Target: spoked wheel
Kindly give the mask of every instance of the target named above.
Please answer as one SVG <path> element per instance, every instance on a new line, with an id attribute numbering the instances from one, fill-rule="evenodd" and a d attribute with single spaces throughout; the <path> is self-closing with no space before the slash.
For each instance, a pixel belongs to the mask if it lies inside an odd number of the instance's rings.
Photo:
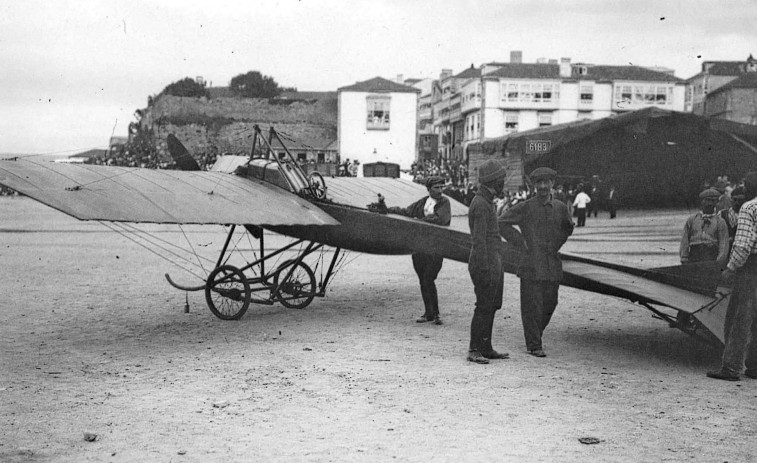
<path id="1" fill-rule="evenodd" d="M 291 265 L 294 261 L 290 260 L 283 263 L 274 276 L 274 285 L 279 287 L 273 297 L 286 307 L 296 309 L 300 309 L 304 308 L 311 303 L 315 296 L 316 288 L 315 277 L 313 272 L 308 265 L 303 262 L 299 262 L 285 281 L 279 281 L 286 277 L 292 269 Z"/>
<path id="2" fill-rule="evenodd" d="M 222 320 L 235 320 L 241 318 L 244 314 L 249 306 L 250 302 L 251 292 L 249 284 L 241 270 L 231 265 L 223 265 L 212 271 L 207 280 L 205 288 L 205 294 L 207 303 L 212 313 Z"/>
<path id="3" fill-rule="evenodd" d="M 309 176 L 309 186 L 311 194 L 317 199 L 325 199 L 326 195 L 326 186 L 325 181 L 322 175 L 318 172 L 312 172 Z"/>

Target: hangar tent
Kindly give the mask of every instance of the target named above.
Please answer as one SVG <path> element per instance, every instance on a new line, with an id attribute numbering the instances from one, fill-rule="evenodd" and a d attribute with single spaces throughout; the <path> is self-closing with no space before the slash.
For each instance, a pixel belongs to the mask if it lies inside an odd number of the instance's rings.
<path id="1" fill-rule="evenodd" d="M 529 182 L 525 174 L 540 166 L 551 167 L 560 173 L 558 181 L 572 186 L 579 182 L 592 182 L 604 190 L 614 184 L 625 206 L 661 206 L 678 207 L 698 203 L 697 196 L 707 182 L 713 185 L 717 177 L 725 175 L 732 181 L 739 181 L 747 171 L 757 170 L 757 126 L 655 108 L 644 109 L 598 120 L 585 120 L 545 127 L 517 133 L 470 146 L 469 159 L 476 161 L 493 156 L 503 157 L 511 173 L 508 188 L 513 189 Z"/>

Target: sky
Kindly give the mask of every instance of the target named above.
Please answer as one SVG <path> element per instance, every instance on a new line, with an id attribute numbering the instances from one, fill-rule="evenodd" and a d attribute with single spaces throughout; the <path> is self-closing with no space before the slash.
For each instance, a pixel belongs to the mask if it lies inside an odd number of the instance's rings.
<path id="1" fill-rule="evenodd" d="M 676 76 L 684 79 L 699 73 L 703 61 L 741 61 L 757 50 L 757 0 L 252 0 L 248 1 L 62 0 L 1 0 L 0 9 L 0 153 L 69 155 L 95 148 L 106 148 L 111 135 L 126 136 L 128 124 L 135 121 L 134 111 L 146 107 L 148 96 L 159 94 L 167 85 L 187 77 L 201 76 L 213 86 L 226 86 L 234 76 L 255 70 L 274 78 L 280 86 L 295 87 L 301 91 L 330 91 L 375 77 L 437 78 L 443 68 L 458 73 L 473 65 L 509 61 L 511 50 L 522 50 L 523 62 L 570 57 L 573 62 L 613 65 L 661 66 L 674 69 Z"/>

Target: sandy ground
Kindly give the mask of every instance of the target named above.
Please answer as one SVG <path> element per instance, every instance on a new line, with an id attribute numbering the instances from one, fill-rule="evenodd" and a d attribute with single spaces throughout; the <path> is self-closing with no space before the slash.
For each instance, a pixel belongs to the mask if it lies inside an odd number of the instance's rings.
<path id="1" fill-rule="evenodd" d="M 495 322 L 494 346 L 512 357 L 483 367 L 465 361 L 474 294 L 464 264 L 446 261 L 438 281 L 444 326 L 414 323 L 423 308 L 409 257 L 382 257 L 352 254 L 325 296 L 303 311 L 255 304 L 239 322 L 225 322 L 214 317 L 206 307 L 203 292 L 184 293 L 169 287 L 162 274 L 168 271 L 179 280 L 196 283 L 166 262 L 97 223 L 79 222 L 27 199 L 0 198 L 0 269 L 3 287 L 0 303 L 0 461 L 70 462 L 383 461 L 605 461 L 754 461 L 757 450 L 757 381 L 745 379 L 735 384 L 708 379 L 703 373 L 718 364 L 719 352 L 651 317 L 647 309 L 621 300 L 562 287 L 560 304 L 544 340 L 549 356 L 543 360 L 526 355 L 520 322 L 517 278 L 505 276 L 506 301 Z M 587 228 L 578 230 L 564 249 L 592 257 L 645 266 L 676 264 L 677 233 L 687 212 L 620 212 L 619 219 L 589 219 Z M 218 228 L 187 233 L 200 247 L 223 241 Z M 162 237 L 183 240 L 181 232 L 160 232 Z M 589 446 L 578 439 L 592 436 L 600 442 Z M 85 432 L 98 435 L 95 441 L 85 441 Z"/>

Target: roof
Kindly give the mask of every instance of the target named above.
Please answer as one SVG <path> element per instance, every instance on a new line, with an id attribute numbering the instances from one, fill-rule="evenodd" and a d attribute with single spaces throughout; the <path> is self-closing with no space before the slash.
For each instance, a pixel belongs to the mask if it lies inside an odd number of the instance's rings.
<path id="1" fill-rule="evenodd" d="M 708 96 L 720 93 L 734 89 L 757 89 L 757 73 L 753 72 L 745 74 L 738 78 L 710 92 L 709 92 Z"/>
<path id="2" fill-rule="evenodd" d="M 470 78 L 476 78 L 481 77 L 481 70 L 482 69 L 471 66 L 471 67 L 465 70 L 454 76 L 452 77 L 457 78 L 465 79 Z"/>
<path id="3" fill-rule="evenodd" d="M 353 92 L 389 93 L 420 93 L 420 89 L 413 87 L 397 83 L 381 77 L 375 77 L 365 81 L 355 83 L 352 85 L 338 88 L 338 92 L 346 91 Z"/>
<path id="4" fill-rule="evenodd" d="M 654 107 L 642 109 L 595 120 L 583 120 L 532 129 L 515 133 L 502 137 L 487 140 L 482 143 L 485 152 L 499 151 L 502 145 L 518 139 L 534 140 L 551 134 L 552 147 L 553 151 L 558 146 L 589 136 L 600 130 L 614 126 L 625 126 L 637 121 L 652 118 L 671 117 L 695 121 L 706 122 L 712 130 L 717 130 L 752 137 L 757 137 L 757 126 L 735 123 L 731 121 L 724 121 L 688 113 L 666 110 Z"/>
<path id="5" fill-rule="evenodd" d="M 589 65 L 572 64 L 571 78 L 583 80 L 614 80 L 641 81 L 684 82 L 680 78 L 661 72 L 638 66 L 623 66 Z M 520 78 L 527 79 L 560 79 L 560 64 L 524 63 L 506 63 L 500 68 L 484 76 L 489 77 Z M 578 69 L 585 66 L 586 74 L 579 74 Z"/>

